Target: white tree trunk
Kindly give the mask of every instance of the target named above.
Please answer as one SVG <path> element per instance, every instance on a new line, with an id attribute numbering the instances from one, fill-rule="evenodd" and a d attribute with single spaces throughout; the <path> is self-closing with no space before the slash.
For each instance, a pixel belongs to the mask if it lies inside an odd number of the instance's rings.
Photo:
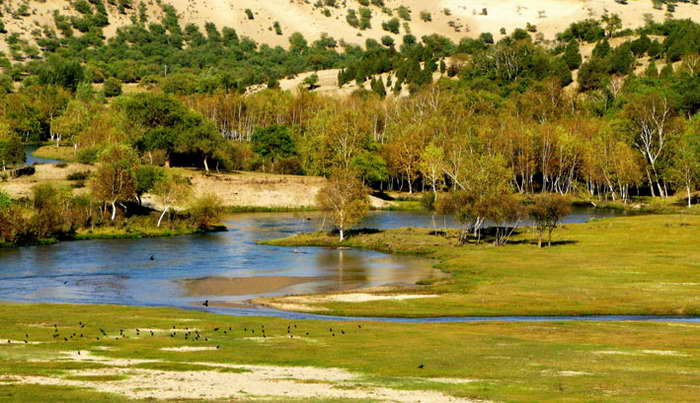
<path id="1" fill-rule="evenodd" d="M 116 217 L 116 205 L 114 201 L 112 202 L 111 203 L 112 208 L 111 221 L 114 221 Z"/>
<path id="2" fill-rule="evenodd" d="M 161 222 L 163 218 L 167 212 L 169 208 L 169 206 L 166 206 L 159 218 L 157 225 L 157 227 L 159 227 L 161 226 Z"/>

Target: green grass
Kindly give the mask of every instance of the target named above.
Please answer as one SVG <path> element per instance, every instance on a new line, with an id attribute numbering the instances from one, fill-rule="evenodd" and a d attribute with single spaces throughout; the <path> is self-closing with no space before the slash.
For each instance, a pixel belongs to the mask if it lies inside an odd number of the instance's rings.
<path id="1" fill-rule="evenodd" d="M 225 214 L 250 213 L 276 213 L 299 212 L 311 212 L 318 211 L 318 209 L 311 207 L 300 207 L 296 208 L 288 207 L 266 207 L 244 206 L 229 206 L 224 208 Z"/>
<path id="2" fill-rule="evenodd" d="M 72 146 L 68 145 L 57 147 L 52 144 L 48 144 L 40 147 L 32 153 L 33 156 L 41 158 L 64 161 L 76 161 L 76 156 L 74 148 Z"/>
<path id="3" fill-rule="evenodd" d="M 420 293 L 438 293 L 441 297 L 398 301 L 376 301 L 369 303 L 326 303 L 311 305 L 321 313 L 338 315 L 419 317 L 423 316 L 500 315 L 582 315 L 605 314 L 666 315 L 700 315 L 700 300 L 696 297 L 700 292 L 700 215 L 649 215 L 599 220 L 583 224 L 566 225 L 555 233 L 556 246 L 540 249 L 533 245 L 534 235 L 526 228 L 505 247 L 495 247 L 490 244 L 457 246 L 455 231 L 448 237 L 430 234 L 430 229 L 400 229 L 383 231 L 375 234 L 356 235 L 340 245 L 335 237 L 325 233 L 302 234 L 291 238 L 266 242 L 275 245 L 298 246 L 345 246 L 370 249 L 391 253 L 412 254 L 434 258 L 437 267 L 451 275 L 447 280 L 428 281 Z"/>
<path id="4" fill-rule="evenodd" d="M 276 338 L 266 343 L 245 338 L 244 327 L 258 329 L 264 324 L 269 336 L 285 336 L 289 321 L 275 318 L 234 317 L 170 309 L 107 306 L 40 305 L 0 304 L 0 338 L 21 339 L 28 332 L 31 340 L 45 343 L 0 345 L 0 378 L 34 375 L 68 379 L 86 376 L 73 370 L 102 366 L 58 359 L 60 352 L 78 350 L 108 357 L 158 360 L 157 364 L 140 364 L 132 368 L 152 368 L 165 371 L 202 370 L 209 363 L 328 367 L 341 368 L 360 374 L 362 383 L 407 390 L 435 390 L 455 396 L 503 401 L 582 400 L 611 401 L 693 401 L 698 395 L 697 379 L 700 375 L 700 324 L 658 323 L 605 323 L 595 322 L 407 324 L 366 322 L 359 329 L 356 322 L 297 321 L 296 335 L 309 332 L 308 338 Z M 119 401 L 120 397 L 69 387 L 12 384 L 0 381 L 0 400 L 29 401 Z M 185 341 L 182 334 L 173 339 L 166 333 L 136 337 L 134 328 L 169 328 L 173 326 L 197 328 L 209 342 Z M 221 350 L 194 351 L 185 353 L 160 350 L 165 347 L 221 345 Z M 62 335 L 84 333 L 84 338 L 75 337 L 67 342 L 52 337 L 54 322 Z M 429 378 L 458 378 L 473 380 L 468 383 L 442 383 Z M 345 330 L 346 334 L 331 336 L 328 328 Z M 81 379 L 92 382 L 112 382 L 113 378 Z M 96 341 L 101 327 L 111 336 Z M 129 337 L 114 340 L 122 328 Z M 228 335 L 214 329 L 233 329 Z M 83 328 L 78 325 L 81 321 L 88 324 Z M 425 369 L 416 368 L 423 362 Z"/>

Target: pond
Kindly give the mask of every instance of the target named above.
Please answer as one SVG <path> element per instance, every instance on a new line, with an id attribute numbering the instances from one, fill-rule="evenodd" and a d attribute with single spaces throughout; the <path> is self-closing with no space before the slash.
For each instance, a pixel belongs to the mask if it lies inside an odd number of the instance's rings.
<path id="1" fill-rule="evenodd" d="M 134 240 L 100 240 L 65 242 L 53 245 L 0 249 L 0 299 L 5 301 L 160 306 L 201 309 L 203 300 L 211 300 L 209 311 L 241 315 L 270 315 L 294 318 L 309 318 L 315 316 L 282 312 L 248 305 L 245 301 L 254 297 L 344 290 L 392 284 L 411 284 L 436 274 L 431 260 L 406 256 L 393 256 L 371 251 L 322 248 L 293 248 L 258 245 L 255 241 L 289 236 L 301 232 L 317 230 L 322 224 L 318 213 L 258 213 L 233 215 L 226 218 L 227 232 L 188 236 Z M 371 213 L 359 226 L 383 229 L 401 227 L 432 227 L 434 219 L 429 213 L 376 211 Z M 615 212 L 589 209 L 577 209 L 565 222 L 583 222 L 592 218 L 612 216 Z M 438 218 L 439 223 L 455 226 L 449 219 Z"/>
<path id="2" fill-rule="evenodd" d="M 25 165 L 30 166 L 36 164 L 57 163 L 61 161 L 56 160 L 43 158 L 34 156 L 33 154 L 40 146 L 36 144 L 27 144 L 24 146 L 25 156 Z"/>

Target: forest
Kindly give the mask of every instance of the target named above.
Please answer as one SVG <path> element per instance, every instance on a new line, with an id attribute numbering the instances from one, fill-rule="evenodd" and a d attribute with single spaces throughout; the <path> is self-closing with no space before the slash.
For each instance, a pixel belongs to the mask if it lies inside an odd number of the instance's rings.
<path id="1" fill-rule="evenodd" d="M 624 202 L 640 196 L 665 197 L 680 193 L 691 206 L 700 180 L 700 25 L 688 20 L 651 21 L 637 31 L 623 30 L 616 15 L 574 23 L 553 42 L 539 41 L 523 28 L 496 42 L 490 33 L 456 43 L 436 35 L 418 38 L 406 34 L 401 45 L 368 40 L 365 49 L 338 43 L 328 36 L 310 45 L 300 34 L 291 34 L 289 50 L 259 46 L 248 38 L 239 38 L 233 30 L 208 25 L 205 34 L 192 25 L 181 27 L 175 14 L 165 6 L 165 18 L 157 24 L 139 20 L 108 41 L 101 41 L 94 25 L 78 37 L 67 34 L 72 28 L 68 21 L 62 38 L 45 33 L 43 59 L 5 63 L 4 92 L 0 99 L 0 156 L 4 167 L 22 162 L 21 143 L 44 142 L 71 147 L 70 159 L 101 167 L 91 178 L 91 199 L 106 223 L 115 220 L 128 203 L 140 204 L 140 195 L 158 188 L 165 206 L 176 205 L 182 180 L 162 167 L 199 167 L 207 172 L 243 170 L 305 175 L 351 177 L 376 192 L 399 190 L 409 192 L 427 191 L 425 206 L 457 214 L 477 228 L 487 217 L 505 223 L 517 213 L 523 194 L 550 193 Z M 277 80 L 290 74 L 339 67 L 338 84 L 371 82 L 371 90 L 360 89 L 345 98 L 320 95 L 308 87 L 289 92 L 279 90 Z M 137 83 L 146 90 L 122 94 L 124 83 Z M 248 85 L 263 83 L 269 88 L 255 93 L 245 92 Z M 99 14 L 99 2 L 83 6 L 93 17 Z M 593 47 L 590 57 L 582 57 L 583 46 Z M 405 87 L 411 91 L 408 97 L 395 96 Z"/>

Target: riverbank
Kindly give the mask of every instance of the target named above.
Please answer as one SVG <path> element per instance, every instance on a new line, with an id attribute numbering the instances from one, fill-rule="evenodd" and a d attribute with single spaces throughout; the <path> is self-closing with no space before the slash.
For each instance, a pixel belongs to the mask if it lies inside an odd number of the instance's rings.
<path id="1" fill-rule="evenodd" d="M 503 323 L 411 324 L 360 322 L 291 321 L 281 319 L 227 316 L 172 309 L 85 305 L 45 305 L 1 304 L 0 315 L 0 397 L 11 400 L 124 401 L 131 399 L 169 398 L 177 400 L 228 399 L 252 401 L 260 400 L 347 401 L 355 399 L 377 401 L 519 401 L 526 400 L 691 401 L 698 395 L 694 382 L 700 374 L 700 353 L 697 348 L 700 325 L 687 323 Z"/>
<path id="2" fill-rule="evenodd" d="M 555 233 L 555 243 L 551 248 L 537 248 L 531 230 L 525 227 L 505 247 L 495 247 L 489 244 L 457 246 L 457 232 L 449 229 L 445 237 L 441 231 L 421 228 L 407 228 L 355 234 L 340 244 L 336 236 L 323 232 L 303 234 L 263 243 L 278 246 L 350 247 L 375 250 L 387 253 L 418 255 L 435 259 L 436 267 L 450 275 L 446 278 L 423 282 L 419 287 L 407 290 L 400 287 L 369 294 L 388 298 L 348 301 L 341 298 L 327 298 L 316 296 L 298 296 L 255 299 L 255 303 L 275 308 L 342 316 L 426 317 L 437 316 L 580 315 L 700 315 L 700 302 L 696 297 L 700 291 L 700 252 L 696 242 L 700 234 L 700 215 L 646 215 L 598 220 L 583 224 L 567 224 Z"/>
<path id="3" fill-rule="evenodd" d="M 13 248 L 25 246 L 46 245 L 56 244 L 61 242 L 114 239 L 137 239 L 169 237 L 210 233 L 228 231 L 225 225 L 217 225 L 207 229 L 179 227 L 180 228 L 156 227 L 142 227 L 142 226 L 119 228 L 113 227 L 97 227 L 93 229 L 80 229 L 74 234 L 68 234 L 60 238 L 46 238 L 24 243 L 14 243 L 0 242 L 0 248 Z"/>

